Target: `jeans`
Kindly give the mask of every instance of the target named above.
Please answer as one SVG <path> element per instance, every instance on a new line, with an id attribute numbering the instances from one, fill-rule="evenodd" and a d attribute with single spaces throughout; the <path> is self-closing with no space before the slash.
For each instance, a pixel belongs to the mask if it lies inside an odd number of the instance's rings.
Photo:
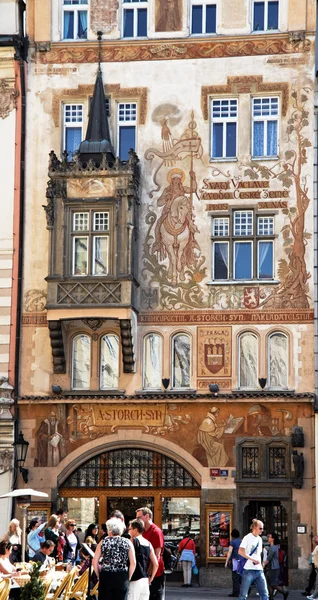
<path id="1" fill-rule="evenodd" d="M 150 586 L 150 600 L 162 600 L 162 599 L 164 595 L 164 574 L 154 578 Z"/>
<path id="2" fill-rule="evenodd" d="M 244 569 L 243 572 L 239 600 L 246 600 L 250 587 L 254 582 L 258 592 L 261 600 L 267 600 L 269 599 L 266 581 L 263 570 L 250 569 Z"/>

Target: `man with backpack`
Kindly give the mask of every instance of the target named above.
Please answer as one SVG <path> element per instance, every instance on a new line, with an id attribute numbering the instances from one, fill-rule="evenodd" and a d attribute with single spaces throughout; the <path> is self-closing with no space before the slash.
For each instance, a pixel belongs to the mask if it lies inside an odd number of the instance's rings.
<path id="1" fill-rule="evenodd" d="M 246 600 L 251 584 L 255 583 L 258 592 L 261 600 L 268 600 L 268 593 L 266 581 L 263 570 L 261 557 L 263 544 L 261 536 L 263 531 L 263 523 L 257 519 L 253 519 L 251 527 L 251 533 L 243 537 L 243 539 L 238 550 L 239 557 L 239 564 L 238 571 L 242 576 L 239 600 Z"/>
<path id="2" fill-rule="evenodd" d="M 164 538 L 162 530 L 152 522 L 153 515 L 151 510 L 147 507 L 142 507 L 136 511 L 136 518 L 142 520 L 145 528 L 143 533 L 143 537 L 150 542 L 154 549 L 155 554 L 158 561 L 158 569 L 154 578 L 150 586 L 150 600 L 161 600 L 164 596 L 164 564 L 163 560 L 164 544 Z"/>
<path id="3" fill-rule="evenodd" d="M 151 543 L 143 537 L 144 527 L 144 522 L 140 519 L 135 519 L 130 522 L 128 529 L 129 534 L 134 545 L 136 557 L 136 568 L 129 584 L 128 595 L 127 600 L 148 600 L 149 596 L 149 588 L 155 576 L 158 569 L 158 561 Z M 151 573 L 149 577 L 148 573 L 149 564 L 151 564 Z"/>

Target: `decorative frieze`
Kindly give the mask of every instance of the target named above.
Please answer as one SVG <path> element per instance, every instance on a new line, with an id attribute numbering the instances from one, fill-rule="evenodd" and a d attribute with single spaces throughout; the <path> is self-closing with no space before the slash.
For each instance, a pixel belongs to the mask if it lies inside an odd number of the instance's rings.
<path id="1" fill-rule="evenodd" d="M 16 108 L 17 97 L 19 96 L 19 92 L 14 86 L 14 79 L 0 79 L 0 117 L 3 119 L 9 115 L 12 110 Z"/>

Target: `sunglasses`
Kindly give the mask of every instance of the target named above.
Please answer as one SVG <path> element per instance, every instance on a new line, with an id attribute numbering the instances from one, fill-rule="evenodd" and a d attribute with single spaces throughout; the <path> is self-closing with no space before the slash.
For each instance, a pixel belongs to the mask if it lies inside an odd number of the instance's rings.
<path id="1" fill-rule="evenodd" d="M 71 527 L 74 527 L 78 524 L 70 524 Z"/>

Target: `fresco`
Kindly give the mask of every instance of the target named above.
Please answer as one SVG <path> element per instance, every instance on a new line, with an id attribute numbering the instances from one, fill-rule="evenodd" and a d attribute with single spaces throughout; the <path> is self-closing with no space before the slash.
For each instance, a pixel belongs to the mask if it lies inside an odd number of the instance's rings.
<path id="1" fill-rule="evenodd" d="M 310 177 L 306 175 L 307 151 L 312 145 L 306 134 L 309 124 L 308 102 L 310 89 L 292 90 L 289 102 L 289 110 L 284 140 L 286 149 L 277 161 L 241 163 L 233 166 L 233 170 L 223 170 L 214 164 L 205 164 L 207 155 L 204 151 L 193 111 L 184 132 L 181 127 L 182 117 L 177 108 L 167 104 L 156 108 L 152 120 L 161 126 L 161 146 L 149 148 L 145 153 L 145 160 L 151 175 L 152 185 L 148 193 L 150 201 L 146 209 L 145 220 L 146 227 L 143 247 L 141 305 L 142 310 L 223 309 L 308 309 L 311 304 L 308 282 L 311 276 L 306 264 L 306 250 L 311 234 L 306 231 L 305 220 L 310 200 L 309 195 Z M 279 210 L 284 219 L 280 233 L 284 255 L 279 257 L 275 274 L 280 282 L 274 286 L 264 280 L 258 284 L 228 286 L 221 283 L 217 286 L 206 285 L 211 279 L 211 268 L 205 254 L 210 256 L 210 233 L 206 227 L 211 219 L 207 212 L 228 210 L 232 205 L 228 203 L 234 200 L 237 207 L 242 200 L 242 208 L 247 206 L 247 200 L 253 200 L 250 207 Z"/>
<path id="2" fill-rule="evenodd" d="M 255 403 L 242 404 L 238 402 L 202 404 L 187 402 L 180 404 L 173 403 L 159 404 L 100 404 L 96 403 L 88 404 L 76 403 L 68 405 L 40 405 L 36 407 L 21 406 L 21 422 L 27 424 L 28 419 L 35 419 L 33 434 L 34 443 L 32 451 L 35 467 L 55 467 L 74 450 L 91 441 L 100 438 L 106 439 L 120 429 L 138 429 L 145 433 L 169 440 L 178 445 L 194 456 L 204 466 L 234 466 L 234 453 L 237 436 L 272 438 L 290 435 L 299 418 L 310 418 L 312 409 L 308 404 L 301 404 L 297 407 L 291 404 L 263 403 L 256 400 Z"/>

